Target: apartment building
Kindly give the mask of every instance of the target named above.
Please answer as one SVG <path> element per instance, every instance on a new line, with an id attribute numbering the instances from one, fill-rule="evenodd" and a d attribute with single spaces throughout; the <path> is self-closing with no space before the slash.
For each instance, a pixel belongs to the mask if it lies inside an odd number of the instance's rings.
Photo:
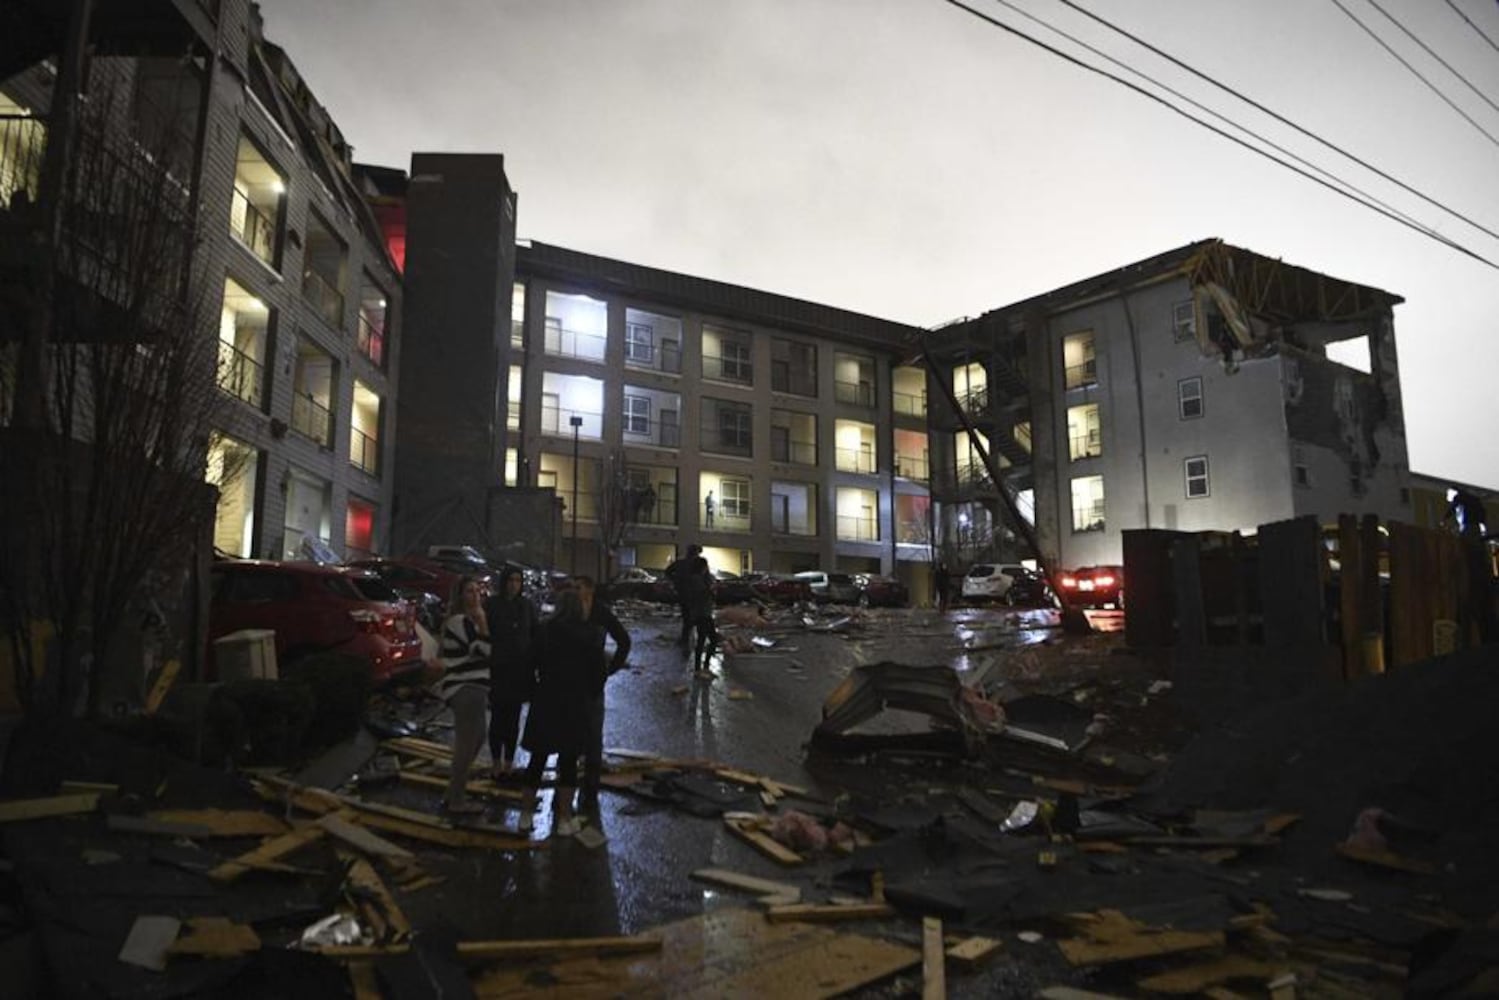
<path id="1" fill-rule="evenodd" d="M 341 133 L 304 83 L 286 51 L 265 38 L 258 8 L 244 0 L 156 0 L 122 9 L 95 3 L 84 77 L 92 105 L 108 107 L 123 155 L 169 175 L 199 227 L 192 269 L 199 300 L 217 321 L 220 389 L 232 402 L 210 447 L 208 477 L 232 463 L 248 469 L 222 486 L 214 542 L 227 555 L 276 558 L 304 556 L 312 540 L 350 557 L 383 548 L 390 517 L 400 281 Z M 18 192 L 32 195 L 41 156 L 49 137 L 50 106 L 66 38 L 67 4 L 47 12 L 22 5 L 6 14 L 7 43 L 0 69 L 0 215 Z M 245 463 L 225 461 L 237 451 Z"/>
<path id="2" fill-rule="evenodd" d="M 1207 239 L 942 328 L 925 341 L 945 386 L 933 385 L 933 491 L 942 546 L 957 561 L 1030 556 L 1002 509 L 975 442 L 994 454 L 1005 483 L 1049 560 L 1063 566 L 1121 563 L 1124 529 L 1233 530 L 1305 514 L 1331 519 L 1344 512 L 1410 520 L 1410 488 L 1392 312 L 1400 297 Z M 1367 363 L 1344 364 L 1328 356 L 1328 346 L 1346 343 L 1366 347 Z"/>
<path id="3" fill-rule="evenodd" d="M 551 486 L 565 502 L 564 537 L 572 538 L 575 512 L 580 571 L 597 572 L 609 562 L 599 540 L 608 536 L 609 495 L 636 497 L 612 565 L 661 567 L 696 541 L 716 570 L 789 572 L 817 568 L 893 573 L 921 586 L 929 563 L 925 375 L 901 362 L 921 332 L 914 328 L 819 304 L 533 242 L 517 249 L 508 409 L 507 483 Z"/>

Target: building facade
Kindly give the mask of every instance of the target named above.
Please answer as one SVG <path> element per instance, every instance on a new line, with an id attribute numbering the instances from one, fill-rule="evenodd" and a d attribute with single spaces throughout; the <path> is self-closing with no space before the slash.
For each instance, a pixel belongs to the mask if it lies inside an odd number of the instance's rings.
<path id="1" fill-rule="evenodd" d="M 89 102 L 109 109 L 112 127 L 135 156 L 166 170 L 191 204 L 197 228 L 192 270 L 196 300 L 212 319 L 219 338 L 218 387 L 229 401 L 207 458 L 208 477 L 229 466 L 246 470 L 222 483 L 214 545 L 229 556 L 305 558 L 304 539 L 351 557 L 384 548 L 391 505 L 400 282 L 350 160 L 350 147 L 300 77 L 286 51 L 265 39 L 257 7 L 242 0 L 211 3 L 158 0 L 154 18 L 122 15 L 96 3 L 90 41 L 100 53 L 86 57 Z M 34 181 L 33 164 L 47 145 L 52 95 L 67 40 L 58 22 L 37 18 L 26 26 L 9 25 L 26 44 L 7 49 L 0 98 L 0 204 Z"/>
<path id="2" fill-rule="evenodd" d="M 628 565 L 662 567 L 695 542 L 717 570 L 791 572 L 816 568 L 891 573 L 922 589 L 930 560 L 925 383 L 922 371 L 902 364 L 920 330 L 827 306 L 531 242 L 517 251 L 507 391 L 505 481 L 508 485 L 551 487 L 562 500 L 562 568 L 600 574 Z"/>
<path id="3" fill-rule="evenodd" d="M 1121 563 L 1123 529 L 1240 530 L 1307 513 L 1330 520 L 1344 512 L 1410 519 L 1409 479 L 1392 315 L 1397 296 L 1294 267 L 1210 239 L 941 329 L 927 338 L 928 350 L 974 430 L 972 437 L 951 406 L 934 407 L 932 450 L 937 462 L 934 490 L 944 544 L 959 562 L 1028 556 L 1015 529 L 1001 518 L 994 488 L 973 439 L 995 454 L 1008 488 L 1031 520 L 1042 554 L 1064 567 Z M 1368 346 L 1369 365 L 1362 369 L 1329 359 L 1328 345 L 1354 339 Z"/>

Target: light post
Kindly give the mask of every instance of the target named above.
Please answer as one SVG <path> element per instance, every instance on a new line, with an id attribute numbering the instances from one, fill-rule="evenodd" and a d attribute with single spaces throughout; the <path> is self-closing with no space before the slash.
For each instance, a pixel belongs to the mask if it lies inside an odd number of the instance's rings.
<path id="1" fill-rule="evenodd" d="M 583 420 L 582 416 L 574 414 L 568 418 L 573 434 L 572 503 L 571 575 L 576 577 L 577 573 L 579 461 L 579 433 Z"/>

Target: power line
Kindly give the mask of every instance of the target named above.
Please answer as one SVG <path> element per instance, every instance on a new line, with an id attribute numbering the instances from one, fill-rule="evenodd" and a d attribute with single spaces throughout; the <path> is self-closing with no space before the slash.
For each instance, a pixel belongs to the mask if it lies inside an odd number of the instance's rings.
<path id="1" fill-rule="evenodd" d="M 1441 202 L 1347 150 L 1228 85 L 1221 82 L 1138 36 L 1071 0 L 1057 0 L 1062 4 L 1137 44 L 1181 69 L 1240 100 L 1277 121 L 1340 155 L 1427 203 L 1460 220 L 1491 237 L 1499 240 L 1499 232 L 1476 221 L 1465 214 Z"/>
<path id="2" fill-rule="evenodd" d="M 1022 39 L 1063 60 L 1118 84 L 1146 98 L 1236 144 L 1393 221 L 1498 271 L 1499 264 L 1444 236 L 1401 218 L 1396 214 L 1373 204 L 1346 190 L 1274 155 L 1202 119 L 1196 117 L 1162 97 L 1132 82 L 1086 62 L 1014 27 L 967 6 L 959 0 L 942 0 L 947 3 L 997 28 Z"/>
<path id="3" fill-rule="evenodd" d="M 1445 0 L 1447 6 L 1460 16 L 1489 46 L 1499 52 L 1499 43 L 1492 38 L 1476 23 L 1451 0 Z"/>
<path id="4" fill-rule="evenodd" d="M 1474 119 L 1464 111 L 1433 83 L 1395 50 L 1367 25 L 1348 9 L 1341 0 L 1330 1 L 1412 74 L 1422 82 L 1445 103 L 1497 147 L 1499 147 L 1499 139 L 1485 129 Z"/>
<path id="5" fill-rule="evenodd" d="M 1476 95 L 1495 111 L 1499 111 L 1499 106 L 1477 87 L 1466 77 L 1392 15 L 1376 0 L 1368 0 L 1369 4 L 1373 7 L 1423 50 L 1471 90 Z"/>
<path id="6" fill-rule="evenodd" d="M 1159 88 L 1233 128 L 1237 129 L 1307 168 L 1356 193 L 1379 207 L 1397 215 L 1427 235 L 1432 235 L 1434 230 L 1375 196 L 1259 133 L 1178 90 L 1066 31 L 1027 11 L 1008 0 L 994 0 L 1000 5 L 1089 52 Z"/>

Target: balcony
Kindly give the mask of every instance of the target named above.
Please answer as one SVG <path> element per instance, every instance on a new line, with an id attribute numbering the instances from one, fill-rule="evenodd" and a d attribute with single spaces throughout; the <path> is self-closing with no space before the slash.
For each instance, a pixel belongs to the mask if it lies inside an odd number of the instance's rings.
<path id="1" fill-rule="evenodd" d="M 35 116 L 0 116 L 0 210 L 8 208 L 19 194 L 24 194 L 28 202 L 36 203 L 42 164 L 46 146 L 47 128 L 44 120 Z"/>
<path id="2" fill-rule="evenodd" d="M 787 512 L 781 511 L 772 515 L 771 526 L 773 534 L 797 537 L 816 537 L 816 531 L 808 516 L 793 516 Z"/>
<path id="3" fill-rule="evenodd" d="M 990 407 L 990 394 L 988 386 L 979 386 L 968 390 L 959 396 L 959 404 L 965 413 L 971 418 L 981 417 L 987 414 Z"/>
<path id="4" fill-rule="evenodd" d="M 275 267 L 275 223 L 252 202 L 237 186 L 232 194 L 231 232 L 241 243 L 267 265 Z"/>
<path id="5" fill-rule="evenodd" d="M 896 459 L 896 476 L 910 480 L 924 482 L 929 479 L 930 471 L 928 457 L 924 455 L 920 456 L 897 454 Z"/>
<path id="6" fill-rule="evenodd" d="M 304 271 L 303 290 L 304 298 L 327 324 L 335 330 L 341 329 L 344 306 L 344 297 L 331 281 L 316 270 L 309 269 Z"/>
<path id="7" fill-rule="evenodd" d="M 753 385 L 753 365 L 744 355 L 729 355 L 725 356 L 704 354 L 703 359 L 703 378 L 749 385 Z"/>
<path id="8" fill-rule="evenodd" d="M 751 529 L 750 503 L 743 501 L 733 502 L 721 501 L 714 512 L 710 515 L 705 507 L 702 513 L 700 527 L 706 530 L 733 533 L 748 533 Z"/>
<path id="9" fill-rule="evenodd" d="M 301 394 L 293 396 L 291 428 L 298 433 L 325 448 L 331 447 L 331 413 L 328 406 L 309 395 Z"/>
<path id="10" fill-rule="evenodd" d="M 514 431 L 520 431 L 522 406 L 520 400 L 511 398 L 507 402 L 507 430 Z"/>
<path id="11" fill-rule="evenodd" d="M 872 449 L 860 448 L 836 448 L 836 467 L 838 471 L 872 474 L 877 470 L 876 458 Z"/>
<path id="12" fill-rule="evenodd" d="M 870 542 L 879 540 L 878 524 L 875 519 L 848 515 L 838 515 L 836 521 L 836 540 L 843 541 Z"/>
<path id="13" fill-rule="evenodd" d="M 1070 460 L 1075 461 L 1102 456 L 1101 433 L 1098 429 L 1093 429 L 1084 433 L 1071 435 L 1069 441 Z"/>
<path id="14" fill-rule="evenodd" d="M 521 320 L 512 319 L 511 326 L 510 343 L 512 350 L 524 351 L 524 322 Z"/>
<path id="15" fill-rule="evenodd" d="M 651 486 L 655 493 L 654 503 L 649 501 L 640 507 L 635 523 L 639 525 L 675 527 L 678 522 L 678 507 L 675 483 L 652 483 Z"/>
<path id="16" fill-rule="evenodd" d="M 578 435 L 582 440 L 597 440 L 600 436 L 598 429 L 602 426 L 603 412 L 596 410 L 585 410 L 566 408 L 554 403 L 544 401 L 541 408 L 541 430 L 544 435 L 572 438 L 574 432 L 570 422 L 574 416 L 582 419 Z"/>
<path id="17" fill-rule="evenodd" d="M 1096 358 L 1090 358 L 1085 361 L 1065 368 L 1065 388 L 1069 390 L 1087 388 L 1097 385 L 1097 371 Z"/>
<path id="18" fill-rule="evenodd" d="M 221 340 L 219 344 L 219 386 L 225 392 L 257 408 L 261 407 L 264 372 L 262 364 L 255 358 L 231 344 Z"/>
<path id="19" fill-rule="evenodd" d="M 811 466 L 817 466 L 817 446 L 815 442 L 785 440 L 772 437 L 771 457 L 773 461 Z"/>
<path id="20" fill-rule="evenodd" d="M 626 415 L 623 428 L 626 444 L 644 445 L 679 449 L 681 436 L 679 423 L 674 420 L 668 421 Z"/>
<path id="21" fill-rule="evenodd" d="M 1105 503 L 1102 499 L 1085 503 L 1073 503 L 1073 533 L 1083 533 L 1105 530 Z"/>
<path id="22" fill-rule="evenodd" d="M 895 414 L 923 418 L 927 416 L 927 398 L 925 393 L 915 394 L 896 391 L 892 393 L 892 408 Z"/>
<path id="23" fill-rule="evenodd" d="M 875 405 L 875 392 L 873 384 L 866 382 L 856 382 L 836 381 L 835 386 L 835 399 L 839 402 L 872 409 Z"/>
<path id="24" fill-rule="evenodd" d="M 546 322 L 544 352 L 550 356 L 574 358 L 602 363 L 605 357 L 606 338 L 598 334 L 576 330 L 562 326 L 559 320 L 549 317 Z"/>
<path id="25" fill-rule="evenodd" d="M 379 450 L 378 441 L 356 428 L 351 428 L 350 465 L 372 476 L 379 476 Z"/>
<path id="26" fill-rule="evenodd" d="M 377 325 L 361 311 L 357 339 L 357 350 L 363 355 L 377 368 L 384 369 L 384 344 L 385 336 L 383 326 Z"/>

